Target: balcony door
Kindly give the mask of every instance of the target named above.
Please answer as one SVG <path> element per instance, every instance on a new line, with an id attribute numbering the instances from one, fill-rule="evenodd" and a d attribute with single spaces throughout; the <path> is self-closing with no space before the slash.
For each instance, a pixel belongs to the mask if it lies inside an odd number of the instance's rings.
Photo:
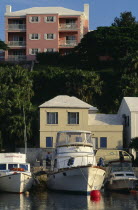
<path id="1" fill-rule="evenodd" d="M 13 19 L 12 24 L 23 24 L 23 20 L 14 20 Z"/>
<path id="2" fill-rule="evenodd" d="M 66 19 L 66 24 L 75 24 L 75 19 Z"/>
<path id="3" fill-rule="evenodd" d="M 66 36 L 66 41 L 72 41 L 76 40 L 76 37 L 74 36 Z"/>
<path id="4" fill-rule="evenodd" d="M 76 43 L 76 37 L 74 36 L 66 36 L 66 45 L 74 46 Z"/>
<path id="5" fill-rule="evenodd" d="M 15 51 L 13 51 L 13 55 L 17 56 L 16 55 L 18 56 L 21 55 L 25 55 L 23 51 L 19 50 Z"/>
<path id="6" fill-rule="evenodd" d="M 24 39 L 22 36 L 15 36 L 17 35 L 13 36 L 13 41 L 17 41 L 21 42 L 25 40 Z"/>

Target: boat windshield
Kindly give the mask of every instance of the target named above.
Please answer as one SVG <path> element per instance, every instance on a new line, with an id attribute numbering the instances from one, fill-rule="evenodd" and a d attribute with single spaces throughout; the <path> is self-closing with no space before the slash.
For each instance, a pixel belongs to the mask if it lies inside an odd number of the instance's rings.
<path id="1" fill-rule="evenodd" d="M 91 133 L 79 132 L 64 132 L 62 133 L 58 133 L 57 138 L 57 145 L 72 144 L 83 144 L 81 143 L 85 144 L 89 143 L 92 144 L 92 142 Z"/>
<path id="2" fill-rule="evenodd" d="M 20 168 L 22 168 L 26 171 L 28 171 L 28 164 L 20 164 Z"/>
<path id="3" fill-rule="evenodd" d="M 123 171 L 133 171 L 131 161 L 130 163 L 128 162 L 118 162 L 120 163 L 115 163 L 111 165 L 111 170 L 112 172 Z"/>
<path id="4" fill-rule="evenodd" d="M 19 166 L 16 164 L 8 164 L 8 169 L 17 168 Z"/>
<path id="5" fill-rule="evenodd" d="M 6 170 L 6 164 L 0 164 L 0 170 Z"/>

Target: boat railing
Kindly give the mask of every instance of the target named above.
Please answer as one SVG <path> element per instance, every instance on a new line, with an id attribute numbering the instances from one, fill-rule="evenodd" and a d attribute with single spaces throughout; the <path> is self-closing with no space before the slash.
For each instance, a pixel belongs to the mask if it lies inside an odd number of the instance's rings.
<path id="1" fill-rule="evenodd" d="M 80 142 L 75 142 L 67 143 L 63 142 L 65 143 L 58 143 L 57 142 L 56 147 L 63 147 L 76 146 L 87 146 L 92 147 L 94 146 L 90 143 Z"/>

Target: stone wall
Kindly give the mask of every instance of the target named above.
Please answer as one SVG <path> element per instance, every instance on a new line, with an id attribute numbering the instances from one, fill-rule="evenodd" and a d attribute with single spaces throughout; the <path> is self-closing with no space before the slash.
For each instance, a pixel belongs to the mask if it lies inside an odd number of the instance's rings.
<path id="1" fill-rule="evenodd" d="M 46 160 L 47 150 L 42 148 L 27 148 L 27 162 L 28 162 L 33 166 L 40 166 L 42 164 L 43 160 Z M 23 148 L 18 148 L 17 147 L 16 152 L 25 153 L 25 149 Z"/>

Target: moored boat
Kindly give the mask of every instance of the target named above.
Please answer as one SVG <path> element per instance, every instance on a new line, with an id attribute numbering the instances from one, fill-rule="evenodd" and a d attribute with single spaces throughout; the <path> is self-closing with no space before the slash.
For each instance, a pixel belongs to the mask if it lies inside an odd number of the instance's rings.
<path id="1" fill-rule="evenodd" d="M 101 167 L 97 166 L 95 155 L 92 142 L 91 133 L 90 131 L 74 131 L 58 131 L 57 137 L 56 148 L 52 158 L 52 162 L 51 169 L 48 175 L 47 186 L 49 189 L 56 190 L 81 193 L 89 194 L 90 191 L 95 190 L 100 190 L 103 184 L 105 176 L 105 170 Z"/>
<path id="2" fill-rule="evenodd" d="M 22 193 L 29 190 L 32 187 L 33 181 L 32 173 L 30 171 L 30 164 L 28 163 L 26 163 L 26 156 L 25 154 L 17 153 L 0 153 L 0 191 L 18 193 Z"/>
<path id="3" fill-rule="evenodd" d="M 132 167 L 132 162 L 130 161 L 125 160 L 121 161 L 120 160 L 116 161 L 113 161 L 109 162 L 108 176 L 106 181 L 105 184 L 105 189 L 117 191 L 129 191 L 135 189 L 138 181 L 138 178 L 136 177 Z"/>

